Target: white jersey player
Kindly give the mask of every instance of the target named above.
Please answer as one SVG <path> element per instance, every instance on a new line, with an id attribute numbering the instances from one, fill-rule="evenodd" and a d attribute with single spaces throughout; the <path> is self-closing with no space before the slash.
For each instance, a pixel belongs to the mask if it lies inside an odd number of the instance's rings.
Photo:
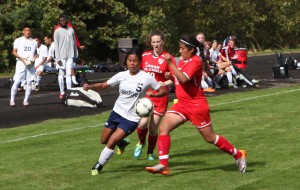
<path id="1" fill-rule="evenodd" d="M 106 146 L 100 155 L 99 159 L 96 163 L 92 170 L 92 175 L 97 175 L 101 171 L 103 167 L 113 155 L 114 153 L 115 146 L 118 145 L 120 149 L 124 150 L 125 146 L 129 143 L 123 139 L 133 132 L 137 128 L 140 118 L 135 112 L 134 105 L 137 100 L 145 96 L 146 92 L 148 96 L 153 97 L 160 97 L 165 96 L 167 92 L 165 88 L 151 76 L 145 72 L 140 70 L 141 57 L 137 53 L 135 50 L 130 50 L 127 54 L 125 58 L 128 70 L 119 73 L 115 75 L 110 79 L 106 82 L 102 83 L 98 83 L 91 85 L 86 84 L 82 87 L 86 90 L 91 89 L 97 90 L 105 88 L 112 86 L 119 85 L 119 96 L 115 103 L 113 110 L 110 115 L 108 119 L 102 132 L 101 139 L 102 144 L 106 144 Z M 157 91 L 155 92 L 151 91 L 147 92 L 149 87 Z"/>
<path id="2" fill-rule="evenodd" d="M 16 57 L 16 66 L 14 78 L 14 84 L 12 85 L 11 92 L 10 106 L 15 106 L 15 97 L 17 93 L 17 89 L 22 80 L 26 78 L 27 82 L 27 86 L 26 88 L 25 95 L 23 103 L 24 106 L 28 106 L 29 104 L 28 100 L 31 92 L 32 86 L 32 81 L 34 80 L 35 72 L 34 66 L 26 66 L 26 61 L 27 59 L 31 59 L 33 60 L 36 55 L 37 46 L 37 42 L 33 39 L 31 37 L 31 29 L 29 26 L 25 26 L 22 32 L 23 36 L 18 38 L 14 41 L 12 54 Z"/>
<path id="3" fill-rule="evenodd" d="M 110 79 L 107 82 L 108 85 L 111 86 L 119 85 L 119 96 L 114 105 L 113 110 L 115 112 L 124 118 L 131 121 L 135 122 L 139 122 L 140 118 L 136 113 L 134 107 L 135 102 L 139 99 L 145 97 L 147 91 L 146 90 L 150 87 L 153 89 L 158 89 L 161 85 L 160 83 L 156 83 L 158 82 L 151 76 L 144 71 L 141 70 L 134 76 L 131 75 L 129 71 L 124 71 L 119 73 L 115 75 Z"/>
<path id="4" fill-rule="evenodd" d="M 72 28 L 68 27 L 67 23 L 68 23 L 65 15 L 61 15 L 59 19 L 59 21 L 60 27 L 54 31 L 54 35 L 55 53 L 58 65 L 59 65 L 63 68 L 59 68 L 58 83 L 59 81 L 60 91 L 60 96 L 59 96 L 62 100 L 64 93 L 65 95 L 64 86 L 64 76 L 66 79 L 66 85 L 69 90 L 72 86 L 72 77 L 71 77 L 73 65 L 73 60 L 78 57 L 78 51 L 76 46 L 74 30 Z"/>
<path id="5" fill-rule="evenodd" d="M 44 37 L 44 41 L 47 46 L 49 46 L 48 51 L 46 63 L 46 67 L 54 67 L 55 57 L 55 49 L 53 40 L 52 35 L 47 35 Z"/>
<path id="6" fill-rule="evenodd" d="M 46 59 L 47 61 L 48 50 L 47 46 L 46 46 L 41 43 L 41 39 L 38 37 L 33 38 L 37 41 L 38 46 L 37 51 L 37 55 L 36 57 L 34 66 L 36 71 L 36 77 L 35 82 L 36 80 L 35 86 L 36 84 L 35 89 L 37 91 L 39 91 L 39 87 L 40 83 L 43 73 L 45 67 Z"/>

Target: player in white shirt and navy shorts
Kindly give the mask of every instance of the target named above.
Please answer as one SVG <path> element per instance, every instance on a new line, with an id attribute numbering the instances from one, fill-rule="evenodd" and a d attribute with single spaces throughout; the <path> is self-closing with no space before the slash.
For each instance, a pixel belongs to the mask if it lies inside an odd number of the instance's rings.
<path id="1" fill-rule="evenodd" d="M 107 81 L 103 83 L 97 83 L 92 85 L 84 84 L 83 88 L 86 90 L 90 89 L 94 90 L 98 90 L 106 88 L 110 86 L 114 86 L 119 85 L 119 96 L 108 119 L 102 132 L 101 139 L 101 143 L 106 145 L 106 146 L 101 153 L 99 159 L 96 163 L 92 169 L 92 175 L 98 175 L 103 167 L 114 154 L 114 150 L 117 145 L 120 146 L 125 137 L 132 133 L 137 127 L 141 118 L 136 113 L 134 107 L 135 102 L 139 99 L 145 97 L 146 94 L 151 97 L 161 97 L 165 96 L 167 92 L 165 88 L 151 76 L 145 72 L 140 69 L 141 57 L 136 50 L 131 50 L 126 54 L 125 60 L 128 70 L 119 73 L 115 75 Z M 148 88 L 156 89 L 156 92 L 147 92 Z"/>
<path id="2" fill-rule="evenodd" d="M 31 58 L 29 59 L 33 59 L 36 55 L 37 46 L 37 42 L 33 39 L 31 37 L 31 27 L 27 26 L 24 26 L 22 32 L 23 36 L 18 38 L 14 41 L 12 54 L 16 57 L 16 66 L 14 78 L 14 82 L 11 89 L 11 93 L 10 106 L 15 106 L 15 95 L 16 97 L 18 87 L 22 80 L 26 78 L 27 82 L 26 86 L 27 85 L 24 98 L 23 103 L 24 106 L 28 106 L 29 104 L 28 100 L 31 93 L 32 87 L 32 81 L 34 80 L 35 74 L 35 70 L 33 65 L 31 66 L 26 66 L 25 63 L 26 59 Z"/>

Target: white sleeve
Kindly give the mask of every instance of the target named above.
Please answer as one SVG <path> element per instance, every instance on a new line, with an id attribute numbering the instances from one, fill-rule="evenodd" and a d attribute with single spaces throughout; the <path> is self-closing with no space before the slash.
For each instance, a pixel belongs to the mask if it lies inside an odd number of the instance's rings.
<path id="1" fill-rule="evenodd" d="M 158 82 L 157 82 L 155 78 L 150 76 L 149 79 L 151 88 L 154 90 L 158 90 L 161 86 L 162 85 Z"/>
<path id="2" fill-rule="evenodd" d="M 211 58 L 213 53 L 212 47 L 209 51 L 210 55 Z"/>
<path id="3" fill-rule="evenodd" d="M 40 51 L 41 56 L 42 54 L 42 58 L 43 58 L 47 57 L 48 53 L 48 49 L 45 45 L 41 53 Z"/>
<path id="4" fill-rule="evenodd" d="M 55 54 L 55 56 L 58 62 L 59 59 L 60 61 L 59 46 L 59 42 L 58 44 L 59 39 L 58 30 L 59 29 L 55 30 L 54 35 L 54 47 L 56 56 Z"/>
<path id="5" fill-rule="evenodd" d="M 13 48 L 16 49 L 18 49 L 19 43 L 19 38 L 15 40 L 13 44 Z"/>
<path id="6" fill-rule="evenodd" d="M 116 74 L 107 81 L 107 84 L 110 86 L 115 86 L 119 84 L 120 84 L 120 83 L 123 79 L 124 78 L 122 74 L 123 73 L 118 73 Z"/>

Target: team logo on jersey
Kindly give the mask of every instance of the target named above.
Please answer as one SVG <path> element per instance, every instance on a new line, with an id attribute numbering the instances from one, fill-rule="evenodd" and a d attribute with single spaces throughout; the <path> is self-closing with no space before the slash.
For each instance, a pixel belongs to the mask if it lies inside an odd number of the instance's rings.
<path id="1" fill-rule="evenodd" d="M 138 97 L 138 92 L 132 91 L 130 90 L 120 89 L 120 93 L 124 95 L 126 95 L 130 97 Z"/>
<path id="2" fill-rule="evenodd" d="M 164 59 L 160 58 L 158 60 L 159 65 L 160 63 L 161 65 L 164 61 Z"/>

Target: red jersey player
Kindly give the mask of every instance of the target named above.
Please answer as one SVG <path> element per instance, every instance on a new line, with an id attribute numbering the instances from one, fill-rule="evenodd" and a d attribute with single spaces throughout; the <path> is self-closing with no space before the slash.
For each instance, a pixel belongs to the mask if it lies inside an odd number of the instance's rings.
<path id="1" fill-rule="evenodd" d="M 148 118 L 142 118 L 138 127 L 137 132 L 139 140 L 134 151 L 134 157 L 139 158 L 142 154 L 142 149 L 146 143 L 146 137 L 149 130 L 148 141 L 147 160 L 154 160 L 153 152 L 155 148 L 157 140 L 158 135 L 157 130 L 158 132 L 158 125 L 161 119 L 165 114 L 167 110 L 168 102 L 168 95 L 161 98 L 154 98 L 146 96 L 148 98 L 154 103 L 154 113 Z M 164 74 L 169 72 L 169 68 L 165 60 L 165 55 L 169 53 L 164 50 L 165 40 L 164 34 L 160 31 L 153 31 L 150 35 L 148 40 L 151 45 L 152 49 L 143 53 L 142 57 L 142 61 L 141 68 L 146 72 L 152 76 L 159 82 L 160 82 L 164 85 L 168 92 L 168 85 L 170 81 L 166 81 Z M 171 56 L 171 60 L 173 64 L 176 64 L 175 60 L 173 56 Z M 154 90 L 148 89 L 152 92 Z"/>
<path id="2" fill-rule="evenodd" d="M 220 149 L 234 157 L 241 173 L 246 172 L 246 152 L 243 150 L 237 150 L 233 145 L 220 135 L 218 135 L 214 132 L 210 116 L 210 110 L 206 99 L 200 86 L 200 80 L 202 76 L 202 59 L 197 55 L 198 49 L 203 49 L 203 45 L 192 35 L 185 35 L 180 39 L 179 46 L 179 51 L 182 57 L 177 67 L 173 64 L 170 56 L 165 55 L 166 60 L 173 75 L 178 103 L 173 105 L 162 120 L 159 126 L 158 148 L 159 158 L 160 159 L 159 164 L 152 167 L 145 167 L 146 170 L 151 173 L 159 173 L 165 175 L 169 175 L 169 170 L 168 165 L 170 145 L 171 143 L 170 132 L 175 129 L 188 120 L 195 126 L 205 140 L 206 141 L 220 148 Z"/>

